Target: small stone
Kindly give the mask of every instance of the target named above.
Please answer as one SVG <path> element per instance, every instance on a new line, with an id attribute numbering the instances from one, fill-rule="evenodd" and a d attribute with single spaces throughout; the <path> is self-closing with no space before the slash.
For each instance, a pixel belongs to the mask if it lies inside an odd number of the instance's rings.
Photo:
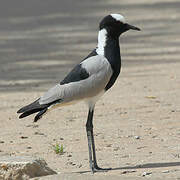
<path id="1" fill-rule="evenodd" d="M 32 125 L 28 124 L 30 125 L 26 125 L 26 127 L 32 127 Z"/>
<path id="2" fill-rule="evenodd" d="M 0 144 L 5 143 L 5 142 L 1 140 L 0 143 Z"/>
<path id="3" fill-rule="evenodd" d="M 106 145 L 106 147 L 111 147 L 112 145 L 113 144 L 110 144 Z"/>
<path id="4" fill-rule="evenodd" d="M 70 154 L 68 155 L 66 156 L 68 157 L 72 157 L 72 155 Z"/>
<path id="5" fill-rule="evenodd" d="M 44 133 L 38 132 L 33 133 L 36 135 L 44 135 Z"/>
<path id="6" fill-rule="evenodd" d="M 29 137 L 25 136 L 22 136 L 19 138 L 23 139 L 27 139 Z"/>
<path id="7" fill-rule="evenodd" d="M 154 135 L 153 137 L 152 135 L 152 138 L 156 138 L 157 136 L 158 135 Z"/>
<path id="8" fill-rule="evenodd" d="M 78 168 L 81 168 L 82 166 L 82 164 L 78 165 Z"/>
<path id="9" fill-rule="evenodd" d="M 128 135 L 125 137 L 129 138 L 133 136 L 132 135 Z"/>
<path id="10" fill-rule="evenodd" d="M 140 136 L 134 136 L 135 139 L 140 139 Z"/>
<path id="11" fill-rule="evenodd" d="M 64 140 L 65 139 L 61 137 L 60 140 Z"/>
<path id="12" fill-rule="evenodd" d="M 77 165 L 71 161 L 67 164 L 69 164 L 73 166 Z"/>
<path id="13" fill-rule="evenodd" d="M 112 150 L 117 151 L 121 148 L 117 147 L 116 147 Z"/>
<path id="14" fill-rule="evenodd" d="M 153 174 L 150 172 L 143 172 L 142 175 L 143 177 L 149 175 Z"/>
<path id="15" fill-rule="evenodd" d="M 25 127 L 31 127 L 35 128 L 39 127 L 39 125 L 35 125 L 33 124 L 34 125 L 30 124 Z"/>
<path id="16" fill-rule="evenodd" d="M 165 171 L 162 171 L 162 173 L 169 173 L 171 171 L 167 170 L 163 170 Z"/>
<path id="17" fill-rule="evenodd" d="M 140 146 L 142 147 L 137 147 L 137 149 L 142 149 L 147 147 L 145 146 Z"/>
<path id="18" fill-rule="evenodd" d="M 129 158 L 129 155 L 125 155 L 120 158 Z"/>
<path id="19" fill-rule="evenodd" d="M 122 174 L 124 174 L 136 172 L 135 170 L 126 170 L 121 173 Z"/>

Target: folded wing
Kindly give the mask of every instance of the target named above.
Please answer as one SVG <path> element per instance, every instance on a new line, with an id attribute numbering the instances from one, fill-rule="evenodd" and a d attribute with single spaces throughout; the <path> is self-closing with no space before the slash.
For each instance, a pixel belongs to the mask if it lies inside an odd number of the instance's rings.
<path id="1" fill-rule="evenodd" d="M 112 70 L 110 65 L 106 58 L 102 56 L 98 55 L 90 57 L 89 57 L 76 66 L 75 67 L 64 79 L 63 81 L 53 87 L 48 91 L 41 97 L 34 102 L 22 108 L 18 111 L 18 113 L 22 113 L 19 118 L 22 118 L 34 113 L 39 112 L 36 116 L 34 120 L 35 121 L 36 121 L 42 117 L 42 116 L 49 108 L 54 106 L 58 104 L 67 104 L 76 101 L 78 101 L 95 96 L 99 93 L 104 90 L 106 85 L 109 81 L 112 75 Z"/>

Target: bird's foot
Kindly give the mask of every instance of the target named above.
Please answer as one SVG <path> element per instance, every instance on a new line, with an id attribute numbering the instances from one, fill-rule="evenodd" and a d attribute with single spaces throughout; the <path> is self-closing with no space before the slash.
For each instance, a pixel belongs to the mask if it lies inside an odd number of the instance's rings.
<path id="1" fill-rule="evenodd" d="M 101 168 L 96 164 L 95 164 L 92 170 L 93 173 L 98 172 L 106 172 L 112 169 L 113 168 Z"/>

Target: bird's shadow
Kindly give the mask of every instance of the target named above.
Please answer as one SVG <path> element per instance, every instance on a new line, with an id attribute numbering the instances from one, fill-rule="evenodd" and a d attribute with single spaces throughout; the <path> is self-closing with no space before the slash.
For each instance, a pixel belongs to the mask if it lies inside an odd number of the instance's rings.
<path id="1" fill-rule="evenodd" d="M 180 166 L 180 162 L 166 162 L 162 163 L 151 163 L 141 164 L 134 166 L 128 166 L 113 168 L 110 170 L 109 171 L 119 170 L 123 170 L 136 169 L 152 168 L 156 168 L 167 167 Z M 74 172 L 77 173 L 83 174 L 89 172 L 91 171 L 80 171 L 78 172 Z"/>

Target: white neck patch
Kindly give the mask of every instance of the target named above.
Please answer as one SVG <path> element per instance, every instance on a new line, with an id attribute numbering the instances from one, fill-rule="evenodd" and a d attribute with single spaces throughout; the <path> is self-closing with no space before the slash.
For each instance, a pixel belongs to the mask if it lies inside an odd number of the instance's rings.
<path id="1" fill-rule="evenodd" d="M 98 45 L 96 50 L 97 54 L 105 56 L 104 55 L 104 48 L 106 45 L 107 36 L 107 32 L 106 29 L 103 29 L 99 31 L 98 38 Z"/>
<path id="2" fill-rule="evenodd" d="M 126 22 L 125 18 L 121 15 L 119 14 L 111 14 L 112 17 L 118 21 L 119 21 L 125 24 Z"/>

